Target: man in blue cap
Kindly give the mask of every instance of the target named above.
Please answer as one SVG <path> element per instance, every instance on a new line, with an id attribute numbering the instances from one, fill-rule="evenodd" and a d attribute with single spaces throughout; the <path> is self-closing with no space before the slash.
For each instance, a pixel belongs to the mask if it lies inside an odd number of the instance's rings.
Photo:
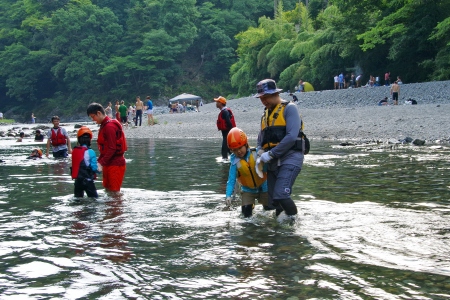
<path id="1" fill-rule="evenodd" d="M 275 80 L 270 79 L 261 80 L 257 85 L 257 93 L 255 97 L 260 98 L 261 102 L 265 107 L 265 110 L 261 120 L 261 130 L 259 134 L 257 143 L 260 155 L 260 160 L 267 165 L 267 177 L 269 201 L 269 207 L 276 210 L 276 215 L 278 215 L 284 210 L 287 216 L 293 218 L 297 213 L 297 208 L 294 202 L 291 198 L 292 187 L 303 165 L 305 147 L 302 141 L 302 122 L 295 104 L 282 100 L 279 94 L 282 90 L 277 88 Z"/>

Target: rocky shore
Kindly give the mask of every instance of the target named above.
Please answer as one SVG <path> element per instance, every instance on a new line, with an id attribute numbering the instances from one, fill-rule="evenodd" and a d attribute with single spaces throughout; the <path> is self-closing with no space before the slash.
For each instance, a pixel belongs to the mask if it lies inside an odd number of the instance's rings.
<path id="1" fill-rule="evenodd" d="M 390 88 L 385 86 L 338 90 L 331 90 L 303 93 L 296 93 L 299 100 L 297 106 L 300 114 L 305 124 L 305 132 L 311 140 L 319 140 L 346 141 L 358 143 L 365 142 L 392 142 L 404 140 L 408 138 L 424 140 L 428 143 L 450 143 L 450 129 L 448 123 L 450 108 L 450 81 L 405 84 L 401 85 L 399 105 L 395 107 L 389 99 L 389 106 L 377 106 L 378 102 L 385 97 L 390 98 Z M 148 126 L 145 116 L 142 125 L 137 127 L 131 126 L 125 129 L 128 138 L 193 138 L 197 139 L 214 138 L 221 139 L 221 134 L 217 131 L 216 122 L 218 111 L 213 101 L 200 107 L 200 112 L 191 112 L 170 114 L 167 107 L 156 107 L 154 117 L 157 123 L 153 126 Z M 245 131 L 252 138 L 256 138 L 263 109 L 259 99 L 251 97 L 228 100 L 228 105 L 235 114 L 237 126 Z M 35 128 L 27 124 L 25 133 L 30 136 Z M 413 99 L 417 101 L 417 105 L 404 104 L 406 99 Z M 293 100 L 289 93 L 281 93 L 282 98 L 286 100 Z M 76 132 L 72 124 L 65 126 L 72 135 Z M 86 118 L 86 123 L 94 130 L 98 127 Z M 14 126 L 16 132 L 22 130 L 18 124 Z M 40 124 L 40 128 L 48 127 L 52 124 Z"/>
<path id="2" fill-rule="evenodd" d="M 401 85 L 399 105 L 394 106 L 390 100 L 388 106 L 378 106 L 378 102 L 385 97 L 390 98 L 390 88 L 385 86 L 338 90 L 331 90 L 303 93 L 295 93 L 299 99 L 297 106 L 300 114 L 305 124 L 305 132 L 310 139 L 361 142 L 373 141 L 382 142 L 403 140 L 407 137 L 424 140 L 428 143 L 441 143 L 450 142 L 450 132 L 448 124 L 448 117 L 450 110 L 450 81 L 407 84 Z M 215 123 L 219 112 L 214 103 L 209 103 L 200 107 L 200 112 L 194 112 L 169 114 L 167 109 L 163 107 L 163 112 L 154 113 L 158 124 L 154 126 L 133 127 L 127 130 L 127 137 L 132 138 L 152 137 L 159 138 L 221 138 L 221 134 L 217 130 Z M 241 98 L 229 100 L 227 104 L 235 114 L 237 126 L 242 129 L 252 138 L 256 138 L 263 109 L 259 99 L 252 97 Z M 405 104 L 405 100 L 412 98 L 419 103 L 415 105 Z M 286 100 L 293 99 L 288 93 L 281 93 L 282 98 Z"/>

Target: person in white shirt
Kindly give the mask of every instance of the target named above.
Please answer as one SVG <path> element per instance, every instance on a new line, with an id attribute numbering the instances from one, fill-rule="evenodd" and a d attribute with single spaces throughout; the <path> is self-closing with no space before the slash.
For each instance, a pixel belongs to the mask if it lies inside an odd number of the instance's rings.
<path id="1" fill-rule="evenodd" d="M 356 78 L 356 87 L 360 87 L 360 85 L 362 74 L 359 74 Z"/>

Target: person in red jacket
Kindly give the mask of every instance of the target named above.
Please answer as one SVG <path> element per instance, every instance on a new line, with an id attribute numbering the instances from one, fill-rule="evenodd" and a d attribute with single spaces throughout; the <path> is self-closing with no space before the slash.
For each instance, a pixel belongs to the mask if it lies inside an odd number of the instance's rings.
<path id="1" fill-rule="evenodd" d="M 232 112 L 226 105 L 227 100 L 224 97 L 220 96 L 217 98 L 213 98 L 216 103 L 216 107 L 220 110 L 217 121 L 217 126 L 218 130 L 222 132 L 222 138 L 223 136 L 221 152 L 223 160 L 227 160 L 229 155 L 230 151 L 227 144 L 227 138 L 228 134 L 232 128 L 236 127 L 234 116 Z"/>
<path id="2" fill-rule="evenodd" d="M 87 115 L 100 126 L 97 142 L 100 155 L 98 159 L 99 169 L 103 174 L 103 185 L 105 189 L 114 192 L 120 191 L 126 168 L 126 162 L 123 154 L 127 151 L 127 145 L 125 135 L 121 124 L 116 119 L 112 119 L 105 115 L 105 111 L 101 104 L 95 103 L 91 103 L 87 109 Z"/>

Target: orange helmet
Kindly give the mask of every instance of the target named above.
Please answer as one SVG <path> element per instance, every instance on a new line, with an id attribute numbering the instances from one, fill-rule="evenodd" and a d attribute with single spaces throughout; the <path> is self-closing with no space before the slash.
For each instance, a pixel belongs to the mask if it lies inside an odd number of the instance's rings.
<path id="1" fill-rule="evenodd" d="M 232 149 L 236 149 L 241 147 L 245 145 L 247 145 L 247 137 L 245 133 L 240 129 L 236 127 L 235 127 L 230 130 L 230 131 L 227 136 L 227 143 L 229 148 Z"/>
<path id="2" fill-rule="evenodd" d="M 37 148 L 34 148 L 32 152 L 32 154 L 31 156 L 36 156 L 34 155 L 33 154 L 36 153 L 38 157 L 42 157 L 43 153 L 41 149 Z"/>
<path id="3" fill-rule="evenodd" d="M 91 130 L 86 126 L 81 126 L 79 130 L 78 129 L 77 137 L 79 137 L 85 134 L 88 134 L 91 140 L 93 136 L 93 135 Z"/>

